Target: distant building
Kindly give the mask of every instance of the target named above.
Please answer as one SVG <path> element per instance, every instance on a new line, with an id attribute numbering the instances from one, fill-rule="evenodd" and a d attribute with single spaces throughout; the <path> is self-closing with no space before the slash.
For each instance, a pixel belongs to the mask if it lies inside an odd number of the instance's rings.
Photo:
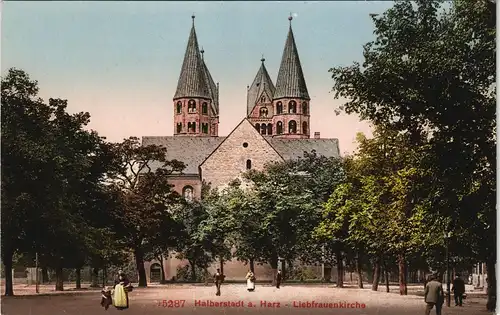
<path id="1" fill-rule="evenodd" d="M 171 181 L 176 191 L 187 198 L 200 198 L 203 180 L 213 187 L 223 187 L 249 169 L 261 170 L 266 163 L 274 161 L 283 161 L 302 157 L 304 152 L 314 150 L 320 155 L 331 157 L 340 157 L 338 139 L 321 139 L 319 132 L 314 133 L 314 138 L 310 139 L 310 100 L 291 25 L 292 18 L 290 16 L 290 25 L 275 86 L 268 73 L 262 57 L 260 67 L 254 80 L 247 92 L 247 117 L 243 118 L 227 137 L 218 137 L 220 108 L 219 99 L 219 84 L 214 81 L 204 59 L 204 51 L 199 49 L 193 18 L 193 23 L 190 33 L 176 92 L 173 99 L 174 121 L 174 136 L 142 137 L 142 145 L 160 145 L 167 148 L 167 158 L 183 161 L 187 166 L 182 175 L 172 177 Z M 237 261 L 231 261 L 224 264 L 224 272 L 228 279 L 244 278 L 248 267 Z M 164 263 L 168 280 L 176 275 L 177 267 L 186 263 L 170 257 Z M 261 280 L 271 275 L 270 267 L 256 265 L 256 272 Z M 159 267 L 158 262 L 152 264 L 150 272 L 156 274 Z M 159 162 L 152 167 L 160 167 Z"/>

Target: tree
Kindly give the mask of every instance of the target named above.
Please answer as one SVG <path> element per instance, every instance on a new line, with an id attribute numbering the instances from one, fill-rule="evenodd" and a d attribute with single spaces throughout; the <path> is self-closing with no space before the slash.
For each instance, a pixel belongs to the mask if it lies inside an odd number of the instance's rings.
<path id="1" fill-rule="evenodd" d="M 181 173 L 184 168 L 184 164 L 176 160 L 166 160 L 166 148 L 154 145 L 142 146 L 137 137 L 131 137 L 120 143 L 114 144 L 113 149 L 115 160 L 119 167 L 108 174 L 109 182 L 120 191 L 119 205 L 114 209 L 114 217 L 116 221 L 117 233 L 122 237 L 122 241 L 133 251 L 139 276 L 139 287 L 147 287 L 146 275 L 144 264 L 145 255 L 151 251 L 152 240 L 157 240 L 158 231 L 165 226 L 165 222 L 170 222 L 170 212 L 178 199 L 178 195 L 173 190 L 168 180 L 170 175 Z"/>
<path id="2" fill-rule="evenodd" d="M 449 225 L 443 229 L 456 231 L 467 230 L 475 236 L 470 238 L 471 246 L 483 249 L 476 252 L 476 259 L 486 261 L 490 274 L 488 278 L 488 309 L 495 309 L 495 241 L 496 227 L 494 218 L 495 208 L 492 196 L 497 192 L 493 181 L 485 181 L 479 194 L 478 176 L 493 178 L 495 159 L 496 136 L 495 131 L 496 93 L 495 89 L 496 21 L 496 3 L 491 1 L 454 1 L 450 8 L 443 8 L 440 1 L 422 1 L 400 1 L 382 15 L 373 17 L 376 39 L 364 46 L 364 63 L 331 69 L 336 96 L 349 99 L 339 110 L 359 114 L 362 118 L 396 131 L 410 133 L 413 146 L 418 146 L 424 137 L 429 140 L 428 167 L 435 175 L 429 186 L 436 188 L 430 199 L 431 206 L 445 218 Z M 486 206 L 471 208 L 471 200 Z M 425 130 L 429 132 L 425 137 L 421 136 Z"/>

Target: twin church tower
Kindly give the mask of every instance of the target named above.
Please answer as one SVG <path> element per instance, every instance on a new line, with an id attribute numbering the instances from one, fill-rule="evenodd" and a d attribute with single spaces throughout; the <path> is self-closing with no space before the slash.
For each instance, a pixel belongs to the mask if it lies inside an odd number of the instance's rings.
<path id="1" fill-rule="evenodd" d="M 310 137 L 310 100 L 303 73 L 291 26 L 292 17 L 289 16 L 290 26 L 275 87 L 264 64 L 265 60 L 261 59 L 262 63 L 252 84 L 247 90 L 247 118 L 262 135 L 279 138 L 302 139 Z M 193 22 L 181 71 L 175 95 L 173 99 L 174 107 L 174 136 L 183 136 L 217 137 L 219 121 L 219 84 L 215 83 L 204 60 L 204 51 L 199 49 L 194 23 L 194 16 L 192 16 Z"/>

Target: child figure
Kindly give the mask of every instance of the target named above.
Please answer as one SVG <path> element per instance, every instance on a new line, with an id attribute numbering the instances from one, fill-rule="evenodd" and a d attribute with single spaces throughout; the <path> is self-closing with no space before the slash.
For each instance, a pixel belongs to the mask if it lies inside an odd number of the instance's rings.
<path id="1" fill-rule="evenodd" d="M 111 289 L 108 287 L 104 287 L 101 291 L 101 306 L 105 308 L 105 310 L 108 310 L 109 306 L 112 305 L 112 296 Z"/>

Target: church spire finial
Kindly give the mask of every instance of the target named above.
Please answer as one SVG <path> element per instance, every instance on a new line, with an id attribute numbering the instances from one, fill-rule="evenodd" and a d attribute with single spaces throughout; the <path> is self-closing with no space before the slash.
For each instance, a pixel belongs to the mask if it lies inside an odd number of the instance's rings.
<path id="1" fill-rule="evenodd" d="M 291 25 L 293 18 L 291 11 L 290 14 L 288 18 L 290 25 L 291 28 Z"/>
<path id="2" fill-rule="evenodd" d="M 194 22 L 195 16 L 194 12 L 191 17 L 192 17 L 192 24 L 194 28 Z"/>
<path id="3" fill-rule="evenodd" d="M 261 62 L 264 63 L 265 61 L 264 54 L 262 54 Z"/>

